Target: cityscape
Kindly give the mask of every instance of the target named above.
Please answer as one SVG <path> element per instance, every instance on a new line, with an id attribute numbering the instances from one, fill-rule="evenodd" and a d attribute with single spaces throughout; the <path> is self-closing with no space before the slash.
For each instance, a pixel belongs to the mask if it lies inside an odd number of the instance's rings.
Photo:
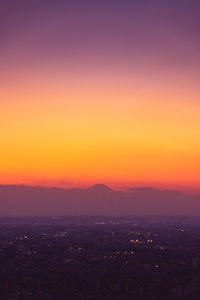
<path id="1" fill-rule="evenodd" d="M 200 300 L 200 0 L 0 0 L 0 300 Z"/>
<path id="2" fill-rule="evenodd" d="M 0 299 L 7 300 L 27 300 L 102 299 L 142 299 L 146 300 L 183 299 L 192 300 L 199 299 L 200 295 L 200 217 L 111 217 L 71 217 L 67 217 L 25 217 L 21 218 L 7 217 L 0 217 Z"/>

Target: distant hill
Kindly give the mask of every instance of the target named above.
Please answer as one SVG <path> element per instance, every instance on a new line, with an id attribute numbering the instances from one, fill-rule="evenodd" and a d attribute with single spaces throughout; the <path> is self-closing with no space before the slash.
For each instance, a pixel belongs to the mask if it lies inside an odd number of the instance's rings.
<path id="1" fill-rule="evenodd" d="M 14 216 L 27 215 L 37 216 L 54 215 L 140 215 L 200 215 L 200 196 L 188 196 L 176 190 L 160 190 L 149 187 L 140 188 L 132 187 L 124 191 L 116 191 L 103 184 L 96 184 L 86 189 L 76 188 L 67 189 L 57 188 L 51 188 L 15 185 L 0 185 L 0 215 Z"/>
<path id="2" fill-rule="evenodd" d="M 88 188 L 89 191 L 98 192 L 98 193 L 111 192 L 113 191 L 111 188 L 104 184 L 96 184 Z"/>

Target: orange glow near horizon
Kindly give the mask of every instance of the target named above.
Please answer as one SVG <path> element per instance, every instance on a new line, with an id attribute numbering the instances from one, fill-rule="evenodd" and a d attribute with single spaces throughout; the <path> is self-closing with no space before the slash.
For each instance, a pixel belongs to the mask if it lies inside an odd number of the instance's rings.
<path id="1" fill-rule="evenodd" d="M 112 1 L 77 1 L 51 2 L 48 6 L 42 1 L 36 2 L 31 0 L 11 8 L 6 2 L 3 6 L 1 15 L 3 27 L 0 42 L 0 184 L 21 184 L 55 186 L 84 186 L 99 182 L 118 187 L 134 185 L 146 185 L 195 189 L 200 189 L 200 101 L 199 18 L 195 4 L 169 1 L 146 3 L 146 1 L 120 1 L 113 5 Z"/>
<path id="2" fill-rule="evenodd" d="M 199 137 L 200 127 L 199 115 L 200 111 L 200 104 L 194 99 L 198 97 L 198 90 L 189 88 L 184 90 L 184 94 L 175 87 L 160 83 L 159 90 L 155 87 L 148 88 L 149 82 L 141 82 L 132 80 L 122 81 L 118 78 L 100 82 L 96 79 L 77 82 L 72 78 L 69 86 L 67 86 L 64 77 L 49 85 L 44 84 L 43 80 L 34 84 L 22 83 L 11 89 L 2 91 L 4 102 L 1 103 L 1 126 L 3 130 L 1 134 L 1 168 L 0 179 L 1 183 L 24 183 L 35 184 L 30 178 L 52 182 L 56 185 L 62 181 L 78 183 L 103 182 L 148 182 L 164 184 L 191 185 L 198 185 L 200 178 L 200 141 Z"/>

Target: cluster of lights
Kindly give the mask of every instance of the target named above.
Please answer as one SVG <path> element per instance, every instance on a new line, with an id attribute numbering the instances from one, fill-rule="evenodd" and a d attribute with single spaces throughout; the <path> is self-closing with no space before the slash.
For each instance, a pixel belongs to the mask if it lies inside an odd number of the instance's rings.
<path id="1" fill-rule="evenodd" d="M 28 239 L 28 236 L 26 234 L 25 236 L 21 236 L 16 238 L 17 239 L 21 240 L 19 241 L 26 240 Z"/>
<path id="2" fill-rule="evenodd" d="M 146 242 L 142 241 L 137 240 L 139 239 L 134 240 L 133 239 L 129 241 L 132 243 L 137 244 L 142 244 Z M 148 239 L 147 242 L 147 243 L 151 243 L 154 241 L 152 239 Z"/>

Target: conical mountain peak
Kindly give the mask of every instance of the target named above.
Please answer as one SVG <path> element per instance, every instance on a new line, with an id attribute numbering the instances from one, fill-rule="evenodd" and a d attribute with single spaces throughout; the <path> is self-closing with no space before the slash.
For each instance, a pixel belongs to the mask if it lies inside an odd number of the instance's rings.
<path id="1" fill-rule="evenodd" d="M 108 191 L 112 191 L 112 189 L 106 185 L 104 184 L 96 184 L 92 186 L 87 189 L 91 191 L 103 192 Z"/>

